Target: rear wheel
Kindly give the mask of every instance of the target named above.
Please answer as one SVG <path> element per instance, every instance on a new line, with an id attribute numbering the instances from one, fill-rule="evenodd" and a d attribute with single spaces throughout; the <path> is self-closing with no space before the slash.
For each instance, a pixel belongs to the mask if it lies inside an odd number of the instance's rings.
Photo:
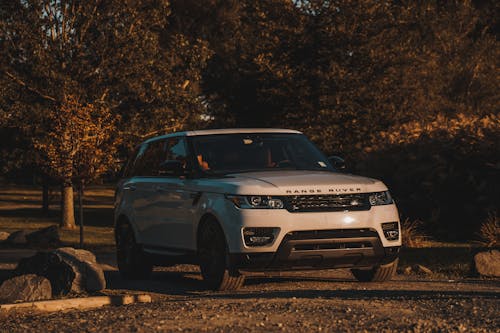
<path id="1" fill-rule="evenodd" d="M 392 262 L 388 264 L 377 266 L 370 269 L 352 269 L 351 271 L 354 276 L 358 281 L 365 282 L 381 282 L 390 280 L 395 273 L 397 268 L 398 262 L 398 258 Z"/>
<path id="2" fill-rule="evenodd" d="M 145 256 L 141 246 L 136 243 L 134 233 L 131 227 L 127 222 L 119 226 L 116 235 L 117 256 L 117 260 L 119 271 L 122 277 L 126 279 L 146 279 L 150 277 L 153 267 L 149 259 Z"/>
<path id="3" fill-rule="evenodd" d="M 217 222 L 213 220 L 208 220 L 201 225 L 198 236 L 198 253 L 202 277 L 209 288 L 215 290 L 235 290 L 241 287 L 244 281 L 244 276 L 234 270 L 229 269 L 227 257 L 228 252 L 226 242 L 223 231 Z"/>

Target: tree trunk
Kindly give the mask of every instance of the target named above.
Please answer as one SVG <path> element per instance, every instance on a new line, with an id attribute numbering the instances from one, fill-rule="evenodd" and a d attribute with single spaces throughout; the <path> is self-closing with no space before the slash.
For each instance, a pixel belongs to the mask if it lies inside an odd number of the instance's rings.
<path id="1" fill-rule="evenodd" d="M 84 230 L 83 209 L 83 181 L 80 181 L 78 188 L 78 192 L 79 212 L 79 218 L 80 238 L 80 249 L 84 249 Z"/>
<path id="2" fill-rule="evenodd" d="M 65 182 L 63 186 L 62 193 L 62 217 L 60 227 L 68 229 L 75 229 L 76 227 L 74 215 L 74 206 L 73 191 L 73 187 L 71 182 Z"/>

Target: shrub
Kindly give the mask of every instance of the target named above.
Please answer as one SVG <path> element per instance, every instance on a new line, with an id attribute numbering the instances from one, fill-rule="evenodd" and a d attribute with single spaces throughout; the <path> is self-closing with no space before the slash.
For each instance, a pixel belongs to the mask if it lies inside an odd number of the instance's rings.
<path id="1" fill-rule="evenodd" d="M 455 116 L 439 115 L 432 119 L 411 121 L 398 127 L 392 127 L 374 137 L 371 146 L 365 148 L 364 153 L 357 157 L 360 162 L 357 167 L 359 173 L 381 179 L 388 185 L 397 202 L 402 214 L 412 219 L 426 221 L 422 226 L 427 233 L 442 239 L 455 240 L 471 239 L 479 230 L 481 223 L 486 217 L 489 211 L 500 209 L 500 192 L 499 181 L 500 159 L 500 116 L 494 114 L 482 116 L 478 115 L 459 114 Z"/>
<path id="2" fill-rule="evenodd" d="M 422 247 L 425 245 L 425 240 L 426 236 L 421 231 L 422 222 L 418 220 L 411 220 L 407 217 L 401 224 L 401 231 L 402 243 L 403 247 L 413 248 Z"/>
<path id="3" fill-rule="evenodd" d="M 480 244 L 487 247 L 496 247 L 500 246 L 500 225 L 498 215 L 494 212 L 490 212 L 488 216 L 481 226 L 479 231 L 477 235 L 478 235 L 480 240 Z"/>

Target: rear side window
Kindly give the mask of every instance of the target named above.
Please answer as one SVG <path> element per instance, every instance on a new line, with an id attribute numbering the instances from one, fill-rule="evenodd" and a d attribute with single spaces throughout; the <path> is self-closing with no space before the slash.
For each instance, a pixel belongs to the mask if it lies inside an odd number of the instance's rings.
<path id="1" fill-rule="evenodd" d="M 124 165 L 120 172 L 120 178 L 127 178 L 131 177 L 133 167 L 135 159 L 138 153 L 139 148 L 135 148 L 132 154 L 130 154 L 128 159 Z"/>
<path id="2" fill-rule="evenodd" d="M 162 139 L 158 141 L 154 141 L 146 144 L 141 145 L 135 158 L 130 172 L 131 176 L 157 176 L 158 174 L 159 166 L 161 161 L 164 142 Z"/>
<path id="3" fill-rule="evenodd" d="M 163 176 L 160 170 L 162 163 L 175 160 L 183 162 L 186 169 L 190 169 L 187 153 L 186 145 L 184 137 L 174 137 L 166 139 L 154 141 L 143 144 L 137 149 L 135 156 L 129 162 L 125 170 L 124 177 L 143 176 Z"/>

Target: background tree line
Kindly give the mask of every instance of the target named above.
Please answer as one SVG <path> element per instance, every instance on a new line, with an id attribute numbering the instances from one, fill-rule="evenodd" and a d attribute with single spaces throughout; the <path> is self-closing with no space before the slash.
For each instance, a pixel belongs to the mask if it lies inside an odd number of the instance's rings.
<path id="1" fill-rule="evenodd" d="M 299 1 L 172 0 L 100 1 L 24 0 L 7 2 L 0 9 L 0 112 L 2 169 L 11 180 L 20 169 L 54 179 L 66 189 L 64 225 L 72 226 L 72 187 L 75 182 L 88 182 L 117 168 L 117 164 L 143 137 L 184 129 L 218 127 L 287 127 L 301 130 L 326 152 L 344 155 L 358 173 L 381 178 L 392 188 L 403 216 L 424 221 L 427 229 L 435 235 L 469 239 L 487 214 L 500 208 L 500 165 L 499 70 L 499 4 L 494 1 L 427 1 L 325 0 Z"/>

